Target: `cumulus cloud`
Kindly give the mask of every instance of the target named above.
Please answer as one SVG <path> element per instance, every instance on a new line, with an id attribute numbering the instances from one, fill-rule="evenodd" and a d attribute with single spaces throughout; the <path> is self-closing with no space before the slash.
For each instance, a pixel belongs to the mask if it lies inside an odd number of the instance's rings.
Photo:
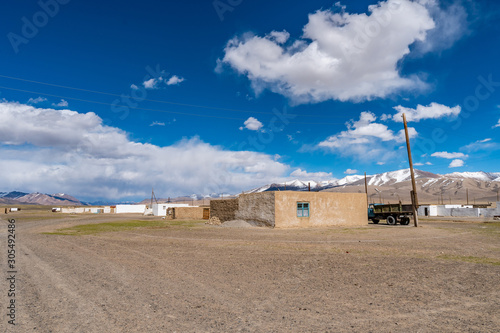
<path id="1" fill-rule="evenodd" d="M 460 159 L 456 159 L 454 160 L 450 163 L 449 168 L 463 167 L 462 166 L 464 165 L 464 161 Z"/>
<path id="2" fill-rule="evenodd" d="M 280 32 L 274 31 L 264 36 L 248 34 L 231 39 L 225 47 L 223 58 L 218 60 L 217 71 L 222 71 L 226 67 L 230 67 L 238 73 L 247 76 L 257 94 L 266 89 L 286 96 L 296 103 L 322 102 L 326 100 L 359 101 L 385 97 L 401 90 L 425 89 L 428 85 L 415 75 L 403 76 L 399 70 L 400 63 L 410 52 L 410 46 L 418 42 L 421 50 L 430 51 L 438 44 L 434 38 L 431 46 L 427 46 L 428 33 L 439 27 L 443 27 L 440 31 L 450 31 L 443 38 L 451 39 L 451 43 L 460 36 L 459 32 L 453 33 L 457 23 L 451 20 L 444 21 L 453 26 L 446 30 L 446 24 L 436 23 L 437 18 L 445 20 L 448 15 L 453 15 L 456 11 L 438 11 L 431 0 L 386 0 L 368 7 L 368 13 L 352 14 L 343 11 L 319 10 L 309 15 L 308 23 L 303 27 L 303 37 L 292 41 L 288 32 Z"/>
<path id="3" fill-rule="evenodd" d="M 63 107 L 67 107 L 69 105 L 67 101 L 63 99 L 60 99 L 62 100 L 58 103 L 53 103 L 52 106 Z"/>
<path id="4" fill-rule="evenodd" d="M 432 51 L 439 51 L 450 48 L 455 42 L 468 32 L 468 17 L 467 12 L 463 5 L 458 1 L 446 6 L 442 2 L 435 0 L 419 0 L 427 8 L 435 23 L 436 27 L 428 32 L 425 42 L 416 42 L 415 49 L 417 53 L 422 54 Z"/>
<path id="5" fill-rule="evenodd" d="M 143 83 L 144 88 L 149 89 L 157 89 L 158 87 L 159 82 L 162 82 L 163 80 L 163 78 L 161 77 L 157 78 L 152 78 L 145 81 Z"/>
<path id="6" fill-rule="evenodd" d="M 320 172 L 308 172 L 299 168 L 299 169 L 294 170 L 290 175 L 292 177 L 303 179 L 326 180 L 328 180 L 332 179 L 332 173 Z"/>
<path id="7" fill-rule="evenodd" d="M 349 175 L 358 173 L 358 170 L 352 169 L 346 169 L 348 170 L 344 171 L 344 174 L 348 174 Z"/>
<path id="8" fill-rule="evenodd" d="M 133 84 L 131 84 L 130 88 L 134 90 L 139 90 L 139 87 L 137 85 Z"/>
<path id="9" fill-rule="evenodd" d="M 178 75 L 174 75 L 165 83 L 168 85 L 177 85 L 184 81 L 186 79 L 176 76 Z"/>
<path id="10" fill-rule="evenodd" d="M 459 115 L 461 111 L 461 106 L 450 107 L 440 104 L 434 102 L 427 106 L 418 105 L 415 109 L 399 106 L 393 108 L 399 112 L 393 115 L 384 115 L 383 118 L 386 119 L 391 119 L 396 122 L 403 122 L 402 114 L 405 113 L 408 122 L 418 122 L 425 119 L 438 119 L 446 117 L 455 117 Z"/>
<path id="11" fill-rule="evenodd" d="M 47 101 L 47 98 L 45 98 L 40 96 L 36 98 L 30 98 L 27 103 L 30 104 L 36 104 L 41 103 Z"/>
<path id="12" fill-rule="evenodd" d="M 376 122 L 377 118 L 372 112 L 362 112 L 358 121 L 352 120 L 346 124 L 347 130 L 331 136 L 317 145 L 318 148 L 323 148 L 335 153 L 338 153 L 344 156 L 349 156 L 358 158 L 361 160 L 377 160 L 382 163 L 396 156 L 394 149 L 399 147 L 405 140 L 405 134 L 403 129 L 396 133 L 393 130 L 389 129 L 387 125 Z M 417 131 L 412 127 L 408 127 L 409 137 L 413 138 L 417 136 Z"/>
<path id="13" fill-rule="evenodd" d="M 496 125 L 493 126 L 493 128 L 495 128 L 500 127 L 500 118 L 498 122 Z"/>
<path id="14" fill-rule="evenodd" d="M 0 154 L 2 158 L 0 162 L 0 182 L 5 189 L 21 189 L 27 191 L 60 192 L 70 193 L 84 199 L 106 198 L 111 199 L 146 197 L 152 185 L 159 194 L 167 196 L 184 195 L 188 193 L 238 193 L 243 190 L 267 183 L 284 180 L 289 168 L 271 155 L 248 151 L 232 151 L 206 143 L 196 137 L 182 140 L 170 146 L 160 146 L 132 141 L 124 131 L 114 127 L 104 125 L 101 118 L 92 112 L 84 113 L 68 110 L 44 109 L 12 102 L 0 102 Z"/>
<path id="15" fill-rule="evenodd" d="M 255 131 L 259 131 L 263 126 L 263 124 L 257 119 L 253 117 L 249 117 L 244 123 L 245 126 L 244 127 L 240 127 L 240 130 L 242 130 L 245 128 L 249 130 Z"/>
<path id="16" fill-rule="evenodd" d="M 436 152 L 430 155 L 433 157 L 437 157 L 440 158 L 449 159 L 466 158 L 469 156 L 459 152 L 452 153 L 446 152 Z"/>

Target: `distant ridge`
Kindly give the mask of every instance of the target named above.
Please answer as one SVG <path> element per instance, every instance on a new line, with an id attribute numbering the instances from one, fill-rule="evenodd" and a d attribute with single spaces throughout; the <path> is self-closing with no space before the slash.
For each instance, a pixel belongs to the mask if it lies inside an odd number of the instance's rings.
<path id="1" fill-rule="evenodd" d="M 45 205 L 57 205 L 61 206 L 66 205 L 84 205 L 81 201 L 69 195 L 62 193 L 53 194 L 31 193 L 26 193 L 15 191 L 10 192 L 0 192 L 0 204 L 22 204 Z"/>

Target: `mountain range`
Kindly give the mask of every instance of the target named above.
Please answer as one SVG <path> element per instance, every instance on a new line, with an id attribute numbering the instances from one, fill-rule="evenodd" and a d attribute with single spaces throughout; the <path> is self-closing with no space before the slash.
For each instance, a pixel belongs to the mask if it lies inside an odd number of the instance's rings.
<path id="1" fill-rule="evenodd" d="M 419 170 L 415 170 L 416 183 L 419 203 L 424 204 L 453 203 L 458 204 L 467 203 L 486 203 L 498 201 L 500 192 L 500 172 L 495 173 L 479 172 L 458 172 L 442 175 Z M 410 202 L 411 177 L 409 168 L 400 170 L 367 176 L 369 202 Z M 294 180 L 281 183 L 268 184 L 243 193 L 255 193 L 267 191 L 282 191 L 286 190 L 299 191 L 323 191 L 353 193 L 365 193 L 365 180 L 363 175 L 350 175 L 340 179 L 336 179 L 320 181 L 308 180 Z M 29 193 L 14 191 L 12 192 L 0 192 L 0 204 L 30 204 L 62 206 L 67 205 L 89 205 L 69 195 L 61 193 L 55 194 Z M 208 204 L 211 199 L 234 197 L 238 195 L 221 194 L 214 193 L 207 195 L 194 194 L 180 197 L 165 199 L 158 199 L 158 202 L 178 202 L 193 203 L 197 205 Z M 147 204 L 152 199 L 145 199 L 139 203 Z M 102 205 L 106 203 L 91 203 L 95 205 Z"/>
<path id="2" fill-rule="evenodd" d="M 427 203 L 431 204 L 446 203 L 484 203 L 498 201 L 500 189 L 500 173 L 473 172 L 453 173 L 441 175 L 419 170 L 414 170 L 415 174 L 418 198 L 420 204 Z M 367 176 L 368 194 L 370 202 L 410 202 L 411 180 L 411 174 L 409 168 L 385 173 Z M 356 193 L 365 193 L 365 177 L 360 175 L 351 175 L 338 180 L 316 181 L 305 181 L 295 180 L 284 183 L 268 184 L 244 193 L 254 193 L 268 191 L 284 190 L 303 191 L 322 191 Z"/>
<path id="3" fill-rule="evenodd" d="M 0 204 L 26 204 L 49 205 L 56 205 L 60 206 L 67 205 L 85 205 L 81 201 L 69 195 L 62 193 L 55 194 L 29 193 L 20 192 L 16 191 L 10 192 L 0 192 Z"/>

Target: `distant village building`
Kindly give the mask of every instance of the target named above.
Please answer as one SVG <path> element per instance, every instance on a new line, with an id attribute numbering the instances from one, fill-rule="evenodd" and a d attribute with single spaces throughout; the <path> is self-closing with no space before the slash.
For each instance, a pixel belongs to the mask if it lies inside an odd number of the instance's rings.
<path id="1" fill-rule="evenodd" d="M 126 213 L 137 213 L 144 214 L 146 210 L 146 205 L 144 204 L 130 204 L 128 205 L 116 205 L 115 208 L 115 213 L 119 214 Z"/>
<path id="2" fill-rule="evenodd" d="M 165 203 L 154 203 L 152 207 L 153 215 L 156 216 L 167 216 L 167 212 L 169 208 L 182 207 L 189 207 L 189 205 L 187 204 L 183 204 Z"/>
<path id="3" fill-rule="evenodd" d="M 441 217 L 491 217 L 500 216 L 500 202 L 496 202 L 496 208 L 485 208 L 483 204 L 483 208 L 472 205 L 421 205 L 418 209 L 418 216 Z"/>

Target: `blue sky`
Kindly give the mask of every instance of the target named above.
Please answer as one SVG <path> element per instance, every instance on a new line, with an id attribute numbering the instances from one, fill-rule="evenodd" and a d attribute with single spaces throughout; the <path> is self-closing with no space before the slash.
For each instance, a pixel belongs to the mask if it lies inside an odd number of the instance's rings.
<path id="1" fill-rule="evenodd" d="M 0 190 L 66 192 L 83 199 L 139 199 L 147 195 L 153 185 L 160 197 L 197 193 L 236 193 L 271 182 L 294 179 L 325 180 L 363 172 L 374 174 L 408 167 L 400 113 L 408 115 L 416 168 L 440 174 L 470 171 L 498 172 L 500 152 L 500 60 L 499 27 L 500 4 L 496 1 L 462 0 L 451 1 L 421 0 L 355 1 L 292 1 L 284 2 L 246 1 L 113 1 L 43 0 L 39 2 L 9 2 L 2 5 L 0 51 Z"/>

